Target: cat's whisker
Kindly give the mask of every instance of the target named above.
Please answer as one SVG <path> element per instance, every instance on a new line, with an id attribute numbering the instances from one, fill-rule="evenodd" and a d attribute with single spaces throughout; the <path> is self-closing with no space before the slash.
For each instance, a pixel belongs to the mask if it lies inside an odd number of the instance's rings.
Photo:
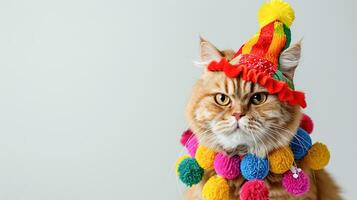
<path id="1" fill-rule="evenodd" d="M 300 145 L 302 145 L 305 150 L 306 150 L 309 148 L 304 144 L 308 142 L 305 138 L 303 138 L 300 136 L 287 129 L 281 128 L 282 127 L 277 127 L 275 128 L 280 128 L 280 130 L 285 132 L 286 133 L 290 134 L 297 139 Z M 284 136 L 283 134 L 280 135 Z M 301 142 L 302 141 L 304 142 Z"/>

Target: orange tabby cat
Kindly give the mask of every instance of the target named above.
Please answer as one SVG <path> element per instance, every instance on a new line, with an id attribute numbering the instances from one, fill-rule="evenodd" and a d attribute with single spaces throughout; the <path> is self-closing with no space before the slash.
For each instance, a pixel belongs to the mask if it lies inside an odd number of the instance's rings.
<path id="1" fill-rule="evenodd" d="M 211 72 L 206 69 L 202 76 L 195 85 L 189 102 L 187 108 L 187 117 L 189 121 L 191 129 L 196 133 L 200 143 L 217 151 L 224 151 L 231 154 L 243 154 L 248 152 L 264 157 L 271 151 L 276 148 L 288 145 L 292 139 L 299 125 L 300 119 L 302 114 L 299 106 L 292 106 L 285 102 L 279 101 L 276 95 L 269 94 L 265 88 L 253 83 L 242 80 L 240 76 L 236 78 L 229 78 L 222 72 Z M 333 180 L 325 170 L 315 171 L 310 170 L 298 163 L 299 166 L 310 176 L 311 184 L 309 192 L 299 197 L 293 197 L 282 188 L 281 183 L 281 175 L 270 174 L 265 181 L 270 193 L 270 200 L 338 200 L 342 199 L 338 188 Z M 285 50 L 281 55 L 279 60 L 283 74 L 293 82 L 294 72 L 299 60 L 301 47 L 299 43 Z M 201 58 L 202 62 L 207 64 L 213 60 L 219 61 L 222 57 L 226 57 L 230 61 L 233 57 L 234 52 L 229 50 L 224 51 L 220 51 L 209 42 L 201 39 Z M 202 183 L 194 186 L 188 190 L 185 196 L 185 200 L 202 200 L 201 193 L 202 186 L 209 176 L 213 175 L 214 172 L 208 172 Z M 230 181 L 231 192 L 230 199 L 239 199 L 239 195 L 240 187 L 244 181 L 241 177 L 234 180 Z M 234 60 L 240 58 L 235 58 L 230 62 L 235 62 Z"/>

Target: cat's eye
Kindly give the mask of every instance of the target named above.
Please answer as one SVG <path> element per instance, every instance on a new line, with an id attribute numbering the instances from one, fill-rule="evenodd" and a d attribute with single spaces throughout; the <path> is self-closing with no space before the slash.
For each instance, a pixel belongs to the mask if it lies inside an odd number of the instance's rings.
<path id="1" fill-rule="evenodd" d="M 254 104 L 255 105 L 259 105 L 263 103 L 267 100 L 268 94 L 264 92 L 259 92 L 261 93 L 255 93 L 250 99 L 250 103 Z"/>
<path id="2" fill-rule="evenodd" d="M 224 106 L 226 106 L 230 104 L 231 100 L 227 95 L 221 93 L 217 93 L 219 94 L 216 94 L 214 98 L 216 103 L 219 105 Z"/>

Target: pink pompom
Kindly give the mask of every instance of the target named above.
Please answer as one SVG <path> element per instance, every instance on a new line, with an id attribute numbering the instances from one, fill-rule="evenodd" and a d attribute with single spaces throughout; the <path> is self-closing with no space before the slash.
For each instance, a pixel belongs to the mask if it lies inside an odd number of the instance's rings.
<path id="1" fill-rule="evenodd" d="M 255 179 L 247 182 L 242 186 L 240 193 L 240 199 L 243 200 L 268 200 L 269 198 L 269 192 L 264 183 L 264 181 Z"/>
<path id="2" fill-rule="evenodd" d="M 312 133 L 314 126 L 312 119 L 307 115 L 305 114 L 304 113 L 300 123 L 300 128 L 304 129 L 304 130 L 310 134 Z"/>
<path id="3" fill-rule="evenodd" d="M 191 138 L 189 138 L 185 145 L 186 149 L 187 147 L 188 152 L 192 158 L 194 158 L 198 147 L 198 142 L 197 137 L 193 134 Z"/>
<path id="4" fill-rule="evenodd" d="M 214 167 L 217 174 L 225 178 L 230 180 L 236 178 L 240 173 L 240 167 L 239 169 L 240 163 L 240 158 L 238 155 L 230 157 L 222 153 L 218 153 L 215 158 L 214 163 Z"/>
<path id="5" fill-rule="evenodd" d="M 294 175 L 289 169 L 289 171 L 285 173 L 282 182 L 282 184 L 286 191 L 295 196 L 299 196 L 305 193 L 309 190 L 309 185 L 310 185 L 308 176 L 305 175 L 303 171 L 297 172 L 299 174 L 295 174 L 295 178 Z"/>
<path id="6" fill-rule="evenodd" d="M 191 157 L 195 157 L 196 152 L 198 147 L 198 141 L 194 133 L 189 129 L 187 129 L 182 135 L 180 141 L 181 144 L 186 147 L 187 150 Z"/>
<path id="7" fill-rule="evenodd" d="M 185 130 L 187 131 L 184 131 L 181 137 L 180 142 L 183 146 L 185 146 L 189 139 L 193 136 L 193 132 L 189 129 Z"/>

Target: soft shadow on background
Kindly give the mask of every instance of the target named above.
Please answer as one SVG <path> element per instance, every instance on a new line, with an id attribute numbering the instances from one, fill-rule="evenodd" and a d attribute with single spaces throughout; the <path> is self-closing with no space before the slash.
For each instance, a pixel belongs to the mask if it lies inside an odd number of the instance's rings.
<path id="1" fill-rule="evenodd" d="M 198 35 L 201 34 L 220 48 L 238 48 L 258 30 L 256 12 L 263 1 L 253 0 L 151 0 L 68 0 L 56 1 L 34 0 L 0 1 L 0 200 L 70 200 L 125 199 L 140 200 L 147 199 L 180 200 L 183 187 L 177 181 L 173 168 L 175 160 L 182 151 L 179 145 L 179 136 L 187 125 L 184 116 L 184 110 L 192 85 L 202 71 L 191 63 L 198 58 Z M 312 139 L 327 142 L 332 152 L 332 161 L 328 167 L 342 186 L 346 199 L 357 199 L 356 181 L 356 133 L 355 128 L 356 110 L 356 82 L 357 24 L 356 1 L 290 0 L 298 16 L 292 27 L 293 41 L 303 38 L 303 58 L 296 75 L 296 87 L 307 94 L 308 107 L 305 111 L 314 119 L 316 126 Z"/>

